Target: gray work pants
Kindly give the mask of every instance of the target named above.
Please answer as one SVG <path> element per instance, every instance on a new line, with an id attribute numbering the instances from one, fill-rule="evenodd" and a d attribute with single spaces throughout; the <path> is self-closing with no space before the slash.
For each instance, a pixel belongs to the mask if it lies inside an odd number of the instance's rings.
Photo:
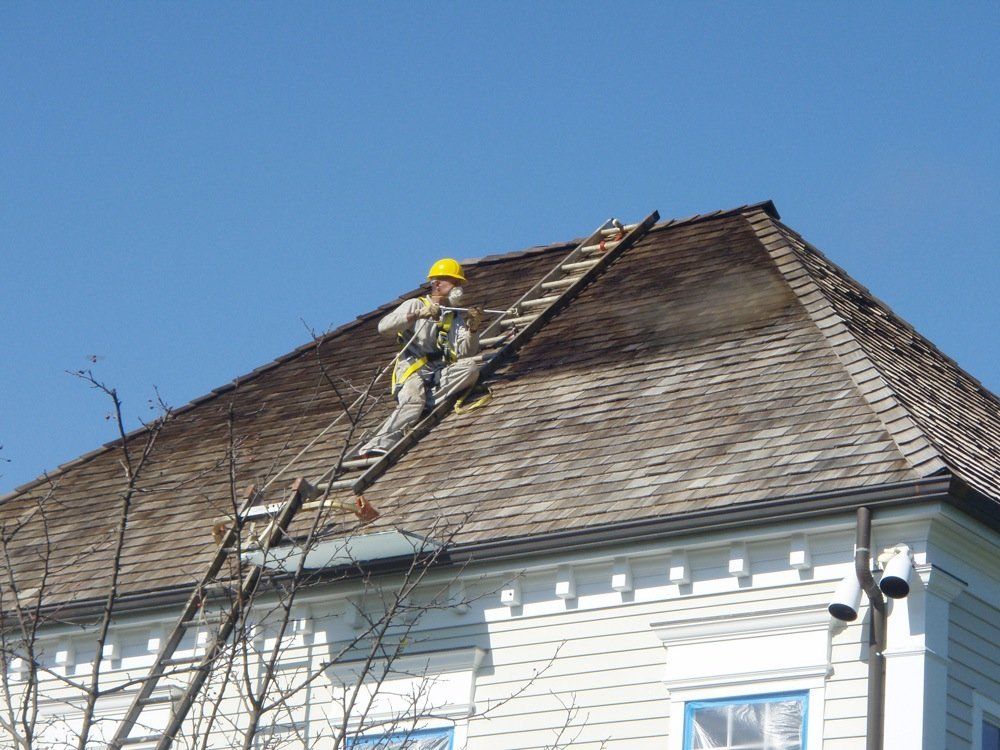
<path id="1" fill-rule="evenodd" d="M 436 388 L 419 374 L 414 374 L 403 383 L 396 395 L 397 407 L 381 426 L 375 435 L 359 449 L 359 453 L 363 454 L 372 449 L 387 450 L 402 437 L 405 430 L 418 422 L 425 408 L 434 408 L 434 399 L 451 392 L 461 392 L 471 387 L 476 381 L 481 365 L 472 358 L 461 359 L 439 371 Z M 397 365 L 397 373 L 405 371 L 407 364 L 402 362 Z"/>

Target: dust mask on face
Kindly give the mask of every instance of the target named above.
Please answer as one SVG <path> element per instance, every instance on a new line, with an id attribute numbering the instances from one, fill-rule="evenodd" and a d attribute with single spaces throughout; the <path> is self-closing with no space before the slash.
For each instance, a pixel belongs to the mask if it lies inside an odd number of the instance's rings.
<path id="1" fill-rule="evenodd" d="M 464 294 L 461 286 L 457 286 L 452 288 L 448 295 L 448 302 L 450 306 L 455 307 L 461 306 L 461 302 Z"/>

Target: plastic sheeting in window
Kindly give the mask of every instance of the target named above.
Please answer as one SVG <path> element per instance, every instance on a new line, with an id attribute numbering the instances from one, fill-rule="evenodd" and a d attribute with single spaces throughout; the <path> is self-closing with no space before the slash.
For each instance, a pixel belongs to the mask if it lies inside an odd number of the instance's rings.
<path id="1" fill-rule="evenodd" d="M 353 750 L 451 750 L 451 744 L 452 734 L 450 730 L 423 732 L 415 732 L 411 734 L 399 733 L 397 734 L 358 738 L 348 746 Z"/>
<path id="2" fill-rule="evenodd" d="M 802 750 L 805 712 L 805 697 L 791 697 L 769 698 L 765 697 L 732 702 L 694 703 L 689 706 L 688 740 L 686 746 L 692 750 L 728 750 L 733 747 L 742 750 Z"/>

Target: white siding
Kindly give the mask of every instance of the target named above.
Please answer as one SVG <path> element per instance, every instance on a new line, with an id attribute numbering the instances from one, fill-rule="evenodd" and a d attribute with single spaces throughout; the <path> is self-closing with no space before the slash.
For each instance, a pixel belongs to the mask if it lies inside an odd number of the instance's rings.
<path id="1" fill-rule="evenodd" d="M 949 630 L 949 649 L 947 721 L 947 750 L 969 750 L 972 739 L 972 716 L 973 690 L 996 702 L 1000 702 L 1000 609 L 968 593 L 962 593 L 951 603 Z"/>
<path id="2" fill-rule="evenodd" d="M 838 579 L 852 570 L 853 519 L 843 519 L 838 528 L 809 534 L 812 566 L 802 571 L 789 565 L 790 534 L 805 527 L 767 529 L 769 537 L 745 535 L 751 576 L 742 579 L 729 574 L 732 535 L 705 535 L 683 543 L 603 551 L 600 557 L 555 555 L 517 569 L 484 566 L 464 571 L 465 589 L 473 601 L 465 614 L 450 610 L 431 611 L 407 639 L 407 653 L 481 654 L 481 661 L 453 657 L 431 657 L 431 676 L 441 676 L 432 696 L 442 722 L 455 722 L 457 746 L 475 750 L 541 750 L 558 742 L 587 750 L 605 743 L 609 750 L 667 750 L 680 740 L 669 736 L 683 706 L 667 687 L 671 677 L 671 645 L 662 641 L 652 625 L 667 622 L 715 621 L 797 607 L 823 612 Z M 857 622 L 829 630 L 829 676 L 818 675 L 809 710 L 826 750 L 856 750 L 864 745 L 867 672 L 865 639 L 867 610 Z M 983 678 L 997 670 L 997 612 L 965 594 L 955 604 L 952 632 L 953 689 L 949 710 L 949 739 L 967 737 L 971 689 L 983 689 Z M 295 635 L 281 663 L 293 672 L 293 663 L 316 665 L 355 633 L 346 596 L 358 596 L 358 584 L 341 583 L 307 592 L 315 632 Z M 338 691 L 332 674 L 325 674 L 293 708 L 293 718 L 309 724 L 308 746 L 322 748 L 316 739 L 336 713 L 334 706 Z M 145 645 L 149 636 L 176 614 L 168 612 L 160 623 L 121 623 L 118 629 L 124 658 L 107 664 L 117 679 L 130 667 L 137 677 L 152 658 Z M 615 557 L 629 556 L 635 591 L 617 592 L 610 587 Z M 671 553 L 684 548 L 690 565 L 690 582 L 670 584 L 667 574 Z M 516 576 L 522 583 L 523 605 L 512 608 L 500 606 L 498 590 Z M 567 601 L 556 596 L 557 570 L 571 564 L 578 596 Z M 218 747 L 228 746 L 223 730 L 241 721 L 238 703 L 225 704 L 226 722 L 217 726 Z M 748 679 L 725 688 L 735 695 L 769 692 L 775 678 L 759 687 Z M 708 665 L 719 674 L 741 672 L 740 664 Z M 440 588 L 448 573 L 432 575 L 427 588 Z M 698 684 L 683 689 L 690 700 L 698 697 Z M 402 678 L 393 685 L 402 694 L 408 688 Z M 84 644 L 77 646 L 78 660 L 87 657 Z M 881 531 L 898 542 L 891 529 Z M 996 681 L 985 687 L 996 692 Z"/>

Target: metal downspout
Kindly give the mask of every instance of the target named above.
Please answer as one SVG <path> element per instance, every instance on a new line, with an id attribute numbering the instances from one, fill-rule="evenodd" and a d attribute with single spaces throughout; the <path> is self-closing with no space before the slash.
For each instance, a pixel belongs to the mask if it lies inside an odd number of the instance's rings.
<path id="1" fill-rule="evenodd" d="M 882 750 L 884 729 L 885 671 L 885 660 L 884 653 L 887 635 L 886 602 L 871 573 L 871 509 L 860 506 L 857 510 L 857 521 L 855 555 L 855 569 L 858 580 L 870 603 L 868 658 L 867 733 L 866 750 Z"/>

